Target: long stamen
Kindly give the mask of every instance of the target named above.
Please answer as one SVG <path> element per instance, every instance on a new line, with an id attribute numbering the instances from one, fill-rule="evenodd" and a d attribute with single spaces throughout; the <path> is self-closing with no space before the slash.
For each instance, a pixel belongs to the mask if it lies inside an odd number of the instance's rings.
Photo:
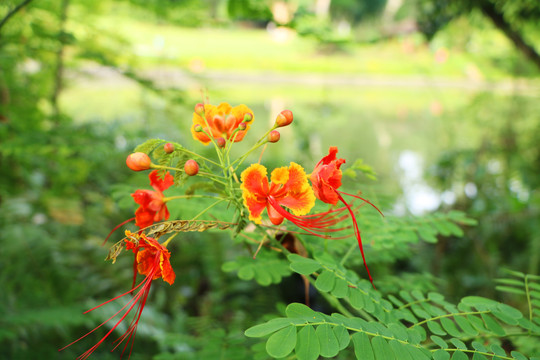
<path id="1" fill-rule="evenodd" d="M 367 264 L 364 253 L 361 237 L 356 218 L 350 206 L 345 200 L 340 193 L 336 190 L 338 197 L 343 204 L 345 204 L 351 216 L 352 222 L 353 222 L 355 235 L 358 241 L 358 243 L 361 253 L 364 264 L 370 281 L 374 289 L 376 289 Z"/>
<path id="2" fill-rule="evenodd" d="M 377 207 L 368 200 L 356 195 L 351 194 L 343 192 L 339 190 L 335 189 L 336 192 L 340 194 L 348 195 L 349 196 L 354 197 L 361 200 L 370 205 L 374 208 L 384 217 L 384 215 L 381 210 L 377 209 L 379 208 Z"/>

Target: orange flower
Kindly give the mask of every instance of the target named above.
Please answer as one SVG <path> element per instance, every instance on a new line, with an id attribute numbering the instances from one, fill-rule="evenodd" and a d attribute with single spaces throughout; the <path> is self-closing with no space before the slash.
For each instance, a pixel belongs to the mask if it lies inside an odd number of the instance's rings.
<path id="1" fill-rule="evenodd" d="M 270 220 L 275 225 L 280 225 L 285 217 L 290 218 L 285 213 L 290 214 L 281 207 L 284 206 L 291 210 L 295 216 L 299 216 L 307 214 L 314 205 L 315 197 L 309 184 L 303 168 L 298 164 L 291 162 L 289 167 L 283 167 L 273 170 L 271 174 L 271 182 L 269 183 L 267 177 L 267 169 L 263 166 L 259 164 L 253 164 L 241 173 L 241 178 L 244 203 L 250 213 L 249 219 L 257 223 L 261 223 L 261 214 L 266 207 Z"/>
<path id="2" fill-rule="evenodd" d="M 377 207 L 367 200 L 355 195 L 345 193 L 337 190 L 342 184 L 341 180 L 342 174 L 340 167 L 346 161 L 343 159 L 337 159 L 336 155 L 338 151 L 337 147 L 330 147 L 329 154 L 321 159 L 316 165 L 314 170 L 310 176 L 315 195 L 319 200 L 336 206 L 338 200 L 342 202 L 350 213 L 353 224 L 354 233 L 357 239 L 363 260 L 366 269 L 371 283 L 375 288 L 364 254 L 363 247 L 359 229 L 355 215 L 350 205 L 343 198 L 342 194 L 357 198 L 371 205 L 383 215 L 381 211 Z"/>
<path id="3" fill-rule="evenodd" d="M 242 140 L 254 119 L 253 112 L 244 104 L 232 107 L 227 103 L 221 103 L 218 107 L 210 104 L 205 104 L 204 107 L 200 106 L 201 109 L 193 114 L 193 123 L 191 130 L 193 138 L 207 145 L 211 140 L 207 134 L 211 135 L 215 139 L 222 137 L 228 140 L 238 142 Z M 236 131 L 241 123 L 245 123 L 245 129 Z M 197 128 L 205 131 L 196 131 Z"/>
<path id="4" fill-rule="evenodd" d="M 155 222 L 168 219 L 170 215 L 165 203 L 163 200 L 163 191 L 169 188 L 174 182 L 173 176 L 167 172 L 163 179 L 159 177 L 157 169 L 149 173 L 150 185 L 153 187 L 155 191 L 149 190 L 137 190 L 135 193 L 131 194 L 135 202 L 141 206 L 135 212 L 136 227 L 143 228 L 151 225 Z"/>
<path id="5" fill-rule="evenodd" d="M 124 306 L 108 319 L 92 330 L 78 339 L 63 348 L 58 351 L 60 351 L 68 347 L 84 338 L 117 316 L 121 316 L 118 320 L 100 341 L 78 357 L 77 360 L 83 360 L 89 358 L 94 351 L 99 347 L 120 324 L 134 308 L 136 309 L 126 331 L 115 342 L 116 344 L 113 350 L 117 348 L 122 342 L 126 341 L 122 351 L 122 355 L 131 341 L 130 355 L 139 320 L 146 303 L 153 279 L 161 278 L 165 281 L 172 285 L 175 279 L 175 275 L 169 262 L 170 255 L 169 251 L 162 245 L 158 243 L 154 238 L 147 237 L 143 234 L 139 235 L 126 231 L 126 236 L 132 240 L 126 239 L 126 249 L 131 250 L 136 254 L 136 258 L 137 268 L 140 273 L 146 276 L 144 280 L 132 289 L 101 304 L 85 312 L 85 314 L 102 306 L 134 292 L 138 289 L 138 291 Z"/>

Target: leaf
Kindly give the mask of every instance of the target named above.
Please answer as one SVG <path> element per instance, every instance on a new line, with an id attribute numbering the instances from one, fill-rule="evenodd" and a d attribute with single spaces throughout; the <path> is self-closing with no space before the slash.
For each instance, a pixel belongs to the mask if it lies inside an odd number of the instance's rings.
<path id="1" fill-rule="evenodd" d="M 464 332 L 469 335 L 474 336 L 478 335 L 478 330 L 472 326 L 467 317 L 461 316 L 454 316 L 454 319 Z"/>
<path id="2" fill-rule="evenodd" d="M 372 345 L 376 360 L 394 360 L 395 356 L 393 352 L 388 344 L 385 339 L 379 336 L 377 336 L 372 338 Z"/>
<path id="3" fill-rule="evenodd" d="M 482 319 L 483 319 L 486 326 L 490 331 L 497 335 L 502 336 L 506 335 L 506 332 L 494 318 L 487 314 L 481 314 Z"/>
<path id="4" fill-rule="evenodd" d="M 527 357 L 526 357 L 522 354 L 516 351 L 511 351 L 511 355 L 514 359 L 521 360 L 528 360 Z"/>
<path id="5" fill-rule="evenodd" d="M 352 337 L 352 342 L 353 340 L 355 355 L 358 360 L 375 360 L 375 358 L 372 347 L 371 343 L 368 336 L 364 333 L 355 333 Z"/>
<path id="6" fill-rule="evenodd" d="M 448 348 L 448 346 L 446 342 L 441 338 L 435 335 L 431 335 L 433 336 L 430 336 L 431 340 L 441 348 L 444 349 Z"/>
<path id="7" fill-rule="evenodd" d="M 389 343 L 392 350 L 396 356 L 399 360 L 414 360 L 406 349 L 407 346 L 395 340 L 390 340 Z"/>
<path id="8" fill-rule="evenodd" d="M 454 322 L 448 318 L 441 318 L 440 320 L 443 328 L 448 334 L 454 337 L 461 337 L 462 333 L 458 330 Z"/>
<path id="9" fill-rule="evenodd" d="M 333 327 L 333 330 L 339 345 L 339 350 L 344 350 L 349 345 L 351 338 L 349 333 L 345 327 L 341 325 L 340 325 Z"/>
<path id="10" fill-rule="evenodd" d="M 295 347 L 295 351 L 296 355 L 299 360 L 315 360 L 319 358 L 320 352 L 320 346 L 319 341 L 314 329 L 311 325 L 307 325 L 302 328 L 298 333 L 297 338 L 297 342 Z"/>
<path id="11" fill-rule="evenodd" d="M 336 278 L 334 288 L 331 293 L 337 298 L 344 298 L 347 296 L 349 287 L 348 288 L 348 284 L 346 280 L 340 278 Z"/>
<path id="12" fill-rule="evenodd" d="M 487 348 L 481 343 L 476 341 L 473 341 L 471 344 L 474 349 L 481 352 L 487 352 Z"/>
<path id="13" fill-rule="evenodd" d="M 427 326 L 432 333 L 438 335 L 444 336 L 447 334 L 442 328 L 436 321 L 428 321 L 427 324 Z"/>
<path id="14" fill-rule="evenodd" d="M 501 356 L 506 357 L 506 353 L 504 349 L 500 346 L 497 344 L 491 344 L 490 348 L 492 352 L 496 354 Z"/>
<path id="15" fill-rule="evenodd" d="M 403 341 L 407 341 L 408 339 L 407 328 L 400 323 L 392 323 L 388 325 L 388 329 L 392 332 L 394 337 L 398 339 Z"/>
<path id="16" fill-rule="evenodd" d="M 276 318 L 278 319 L 273 319 L 263 324 L 259 324 L 249 328 L 244 332 L 245 336 L 250 337 L 262 337 L 275 332 L 288 326 L 291 325 L 291 320 L 284 318 Z"/>
<path id="17" fill-rule="evenodd" d="M 299 303 L 292 303 L 287 306 L 286 310 L 286 315 L 290 318 L 307 318 L 314 319 L 316 318 L 318 314 L 313 310 L 307 306 L 303 304 Z"/>
<path id="18" fill-rule="evenodd" d="M 521 295 L 525 295 L 526 293 L 523 289 L 506 286 L 497 286 L 494 288 L 498 291 L 509 293 L 511 293 Z"/>
<path id="19" fill-rule="evenodd" d="M 359 289 L 351 288 L 349 288 L 349 300 L 351 304 L 355 309 L 360 310 L 364 308 L 365 307 L 364 296 L 360 291 Z"/>
<path id="20" fill-rule="evenodd" d="M 339 346 L 338 341 L 332 329 L 331 325 L 327 324 L 323 324 L 318 326 L 315 332 L 319 341 L 320 347 L 320 352 L 321 356 L 326 357 L 332 357 L 336 356 L 339 352 Z"/>
<path id="21" fill-rule="evenodd" d="M 453 338 L 449 341 L 457 348 L 463 350 L 467 350 L 467 346 L 461 340 L 454 338 Z"/>
<path id="22" fill-rule="evenodd" d="M 436 360 L 448 360 L 450 359 L 450 355 L 445 351 L 441 349 L 439 349 L 433 353 L 433 359 Z"/>
<path id="23" fill-rule="evenodd" d="M 428 355 L 423 348 L 419 348 L 412 346 L 408 346 L 404 348 L 409 352 L 409 353 L 414 360 L 427 360 L 431 359 L 431 354 Z"/>
<path id="24" fill-rule="evenodd" d="M 469 358 L 466 354 L 461 351 L 457 350 L 458 351 L 455 351 L 451 358 L 451 360 L 469 360 Z"/>
<path id="25" fill-rule="evenodd" d="M 278 331 L 271 335 L 266 344 L 266 349 L 269 355 L 275 358 L 282 358 L 291 353 L 295 346 L 297 341 L 297 335 L 296 326 L 290 325 Z"/>
<path id="26" fill-rule="evenodd" d="M 286 258 L 291 262 L 290 267 L 294 272 L 304 275 L 310 275 L 317 271 L 321 268 L 321 264 L 315 260 L 308 258 L 306 258 L 296 254 L 291 254 Z"/>
<path id="27" fill-rule="evenodd" d="M 315 287 L 319 290 L 325 292 L 329 292 L 333 289 L 335 282 L 335 278 L 336 280 L 335 274 L 329 271 L 325 270 L 323 270 L 319 276 L 317 278 L 315 282 Z"/>

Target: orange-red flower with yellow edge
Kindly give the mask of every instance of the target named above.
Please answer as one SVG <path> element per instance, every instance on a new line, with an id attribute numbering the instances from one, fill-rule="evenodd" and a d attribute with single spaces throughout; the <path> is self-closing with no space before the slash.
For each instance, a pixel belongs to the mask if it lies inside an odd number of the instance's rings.
<path id="1" fill-rule="evenodd" d="M 342 202 L 350 213 L 353 224 L 354 233 L 357 239 L 363 260 L 370 280 L 373 286 L 373 282 L 364 254 L 360 232 L 355 215 L 351 207 L 345 200 L 341 194 L 357 198 L 369 204 L 382 214 L 382 213 L 377 207 L 367 200 L 355 195 L 350 194 L 339 191 L 338 189 L 342 184 L 342 172 L 340 168 L 345 160 L 337 157 L 338 147 L 330 147 L 329 154 L 324 157 L 317 163 L 313 172 L 311 173 L 310 178 L 313 188 L 315 196 L 320 200 L 329 204 L 336 205 L 338 201 Z"/>
<path id="2" fill-rule="evenodd" d="M 218 107 L 210 104 L 205 104 L 203 108 L 201 105 L 193 115 L 193 123 L 191 131 L 194 138 L 206 145 L 210 143 L 211 139 L 208 135 L 212 136 L 215 140 L 221 137 L 230 141 L 238 142 L 242 140 L 253 122 L 254 118 L 253 112 L 244 104 L 233 107 L 227 103 L 221 103 Z M 245 125 L 245 129 L 241 130 L 237 128 L 243 123 Z M 196 131 L 201 129 L 205 131 Z M 243 124 L 241 128 L 244 128 Z"/>
<path id="3" fill-rule="evenodd" d="M 155 190 L 137 190 L 135 193 L 131 194 L 135 202 L 140 205 L 135 214 L 136 225 L 141 229 L 151 225 L 155 222 L 168 219 L 170 215 L 164 200 L 163 191 L 169 188 L 174 182 L 173 176 L 167 172 L 163 178 L 160 177 L 156 169 L 149 174 L 150 184 Z"/>
<path id="4" fill-rule="evenodd" d="M 315 204 L 315 198 L 313 191 L 309 185 L 304 169 L 298 164 L 291 162 L 289 167 L 282 167 L 273 170 L 271 174 L 271 183 L 268 182 L 267 173 L 267 169 L 263 166 L 259 164 L 253 164 L 241 173 L 241 178 L 244 203 L 250 213 L 249 219 L 257 223 L 261 223 L 261 213 L 266 209 L 270 220 L 275 225 L 281 224 L 286 217 L 281 210 L 287 213 L 281 206 L 284 206 L 292 211 L 294 215 L 299 216 L 307 214 Z"/>
<path id="5" fill-rule="evenodd" d="M 79 341 L 92 333 L 114 318 L 120 316 L 116 323 L 112 326 L 105 336 L 89 349 L 78 357 L 77 360 L 84 360 L 90 357 L 93 352 L 103 343 L 129 314 L 134 309 L 136 309 L 126 331 L 115 342 L 114 350 L 125 341 L 122 353 L 123 354 L 131 341 L 130 356 L 139 321 L 146 303 L 151 286 L 153 280 L 160 278 L 172 285 L 175 279 L 175 274 L 170 264 L 170 253 L 165 247 L 154 239 L 143 234 L 137 234 L 126 231 L 125 245 L 127 250 L 131 250 L 135 253 L 137 269 L 140 274 L 145 275 L 144 280 L 132 289 L 101 304 L 85 312 L 87 313 L 129 294 L 133 294 L 129 301 L 124 306 L 108 319 L 92 330 L 78 339 L 63 348 L 58 351 L 60 351 Z"/>

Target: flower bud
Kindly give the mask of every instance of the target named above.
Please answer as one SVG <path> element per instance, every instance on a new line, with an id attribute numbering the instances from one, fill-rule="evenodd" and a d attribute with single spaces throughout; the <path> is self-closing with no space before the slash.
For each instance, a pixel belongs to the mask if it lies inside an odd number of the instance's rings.
<path id="1" fill-rule="evenodd" d="M 272 143 L 278 142 L 280 139 L 280 135 L 279 131 L 275 130 L 274 130 L 270 132 L 268 136 L 268 141 Z"/>
<path id="2" fill-rule="evenodd" d="M 151 164 L 151 160 L 149 156 L 146 154 L 141 152 L 137 152 L 129 155 L 126 160 L 126 163 L 129 168 L 134 171 L 141 171 L 150 169 Z"/>
<path id="3" fill-rule="evenodd" d="M 195 105 L 195 110 L 194 108 L 195 113 L 202 117 L 204 117 L 205 110 L 204 105 L 205 104 L 199 103 Z"/>
<path id="4" fill-rule="evenodd" d="M 292 123 L 293 119 L 293 115 L 291 111 L 289 110 L 284 110 L 277 116 L 275 124 L 279 127 L 283 127 L 288 125 Z"/>
<path id="5" fill-rule="evenodd" d="M 164 145 L 164 149 L 165 153 L 169 154 L 173 152 L 174 152 L 175 148 L 175 146 L 171 143 L 167 143 Z"/>
<path id="6" fill-rule="evenodd" d="M 196 124 L 194 127 L 194 131 L 197 132 L 201 132 L 203 131 L 203 127 L 199 124 Z"/>
<path id="7" fill-rule="evenodd" d="M 226 140 L 222 137 L 216 139 L 216 144 L 217 142 L 218 147 L 222 148 L 225 147 L 226 144 Z"/>
<path id="8" fill-rule="evenodd" d="M 244 116 L 243 122 L 247 123 L 252 121 L 253 119 L 253 115 L 250 113 L 246 113 Z"/>
<path id="9" fill-rule="evenodd" d="M 238 126 L 238 130 L 242 131 L 246 130 L 247 126 L 248 125 L 244 122 L 240 123 Z"/>
<path id="10" fill-rule="evenodd" d="M 197 162 L 195 160 L 191 159 L 185 162 L 184 169 L 185 173 L 190 176 L 196 176 L 199 170 L 199 166 Z"/>

